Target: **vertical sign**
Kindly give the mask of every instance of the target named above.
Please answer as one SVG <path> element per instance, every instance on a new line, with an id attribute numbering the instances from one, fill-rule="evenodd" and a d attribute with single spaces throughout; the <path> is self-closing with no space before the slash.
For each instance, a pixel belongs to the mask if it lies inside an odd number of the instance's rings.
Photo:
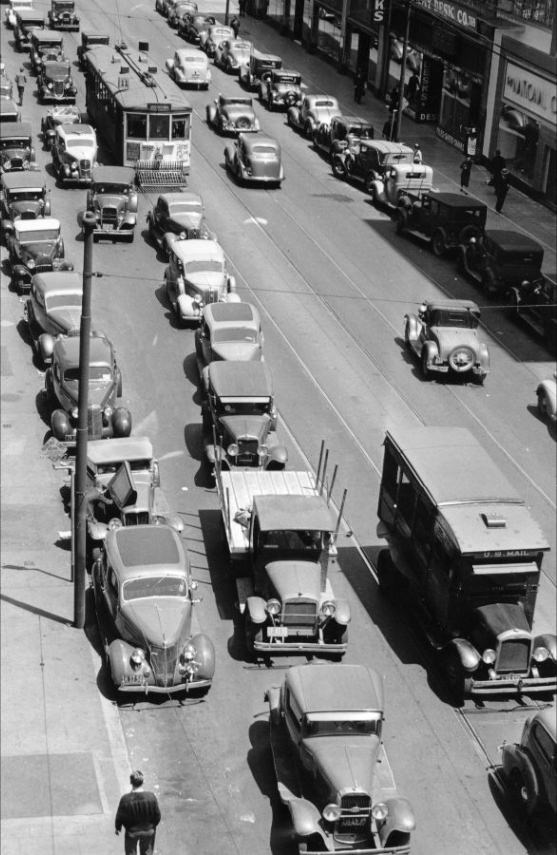
<path id="1" fill-rule="evenodd" d="M 383 23 L 384 19 L 385 10 L 385 6 L 386 0 L 371 0 L 371 21 L 374 23 Z"/>

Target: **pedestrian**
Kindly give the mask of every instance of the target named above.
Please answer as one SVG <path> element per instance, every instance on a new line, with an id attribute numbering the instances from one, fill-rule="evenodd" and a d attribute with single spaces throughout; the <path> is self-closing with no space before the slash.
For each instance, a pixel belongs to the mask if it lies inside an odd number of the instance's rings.
<path id="1" fill-rule="evenodd" d="M 488 182 L 488 186 L 495 186 L 496 182 L 496 178 L 500 175 L 501 171 L 506 168 L 506 162 L 505 158 L 501 156 L 501 151 L 497 149 L 494 156 L 490 162 L 490 166 L 492 174 L 491 178 Z"/>
<path id="2" fill-rule="evenodd" d="M 158 802 L 154 793 L 143 790 L 144 776 L 140 770 L 134 770 L 130 776 L 132 790 L 121 797 L 115 819 L 115 834 L 118 835 L 121 829 L 125 827 L 125 855 L 137 855 L 137 848 L 139 844 L 139 855 L 153 855 L 156 831 L 161 818 Z"/>
<path id="3" fill-rule="evenodd" d="M 25 86 L 27 82 L 24 66 L 21 66 L 19 71 L 16 75 L 15 80 L 19 98 L 19 106 L 23 106 L 23 99 Z"/>
<path id="4" fill-rule="evenodd" d="M 413 161 L 414 164 L 422 164 L 423 160 L 421 149 L 419 144 L 417 142 L 414 146 L 414 150 Z"/>
<path id="5" fill-rule="evenodd" d="M 414 71 L 408 81 L 406 89 L 406 95 L 408 102 L 412 105 L 416 101 L 419 94 L 420 88 L 420 82 L 418 77 L 415 71 Z"/>
<path id="6" fill-rule="evenodd" d="M 501 213 L 504 202 L 508 191 L 509 183 L 509 170 L 504 167 L 495 179 L 495 184 L 496 204 L 495 209 L 497 213 Z"/>
<path id="7" fill-rule="evenodd" d="M 392 140 L 393 129 L 394 121 L 396 121 L 394 113 L 385 121 L 382 131 L 382 135 L 385 140 L 390 141 Z"/>
<path id="8" fill-rule="evenodd" d="M 471 170 L 473 164 L 471 156 L 467 156 L 461 164 L 460 166 L 461 174 L 460 184 L 461 188 L 461 192 L 465 192 L 464 188 L 467 188 L 469 185 Z"/>
<path id="9" fill-rule="evenodd" d="M 234 34 L 234 38 L 237 39 L 240 28 L 240 22 L 238 17 L 234 16 L 230 21 L 230 26 L 232 29 Z"/>
<path id="10" fill-rule="evenodd" d="M 400 95 L 398 86 L 396 84 L 391 91 L 388 96 L 388 104 L 390 112 L 392 113 L 398 110 L 399 106 Z"/>
<path id="11" fill-rule="evenodd" d="M 245 16 L 246 8 L 246 0 L 239 0 L 239 14 L 240 18 Z"/>
<path id="12" fill-rule="evenodd" d="M 364 72 L 361 68 L 358 68 L 355 73 L 354 78 L 354 99 L 359 105 L 361 101 L 365 94 L 366 80 L 366 76 Z"/>

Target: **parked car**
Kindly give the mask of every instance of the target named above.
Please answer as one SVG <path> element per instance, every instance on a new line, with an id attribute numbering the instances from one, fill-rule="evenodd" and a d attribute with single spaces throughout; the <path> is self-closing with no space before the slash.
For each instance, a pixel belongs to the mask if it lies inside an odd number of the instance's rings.
<path id="1" fill-rule="evenodd" d="M 86 55 L 89 49 L 98 45 L 110 45 L 110 39 L 109 35 L 95 31 L 82 31 L 81 36 L 81 43 L 77 48 L 77 57 L 79 66 L 82 71 L 86 68 Z"/>
<path id="2" fill-rule="evenodd" d="M 213 58 L 215 54 L 218 45 L 224 41 L 234 38 L 233 29 L 218 22 L 200 33 L 200 38 L 199 47 L 205 52 L 209 58 Z"/>
<path id="3" fill-rule="evenodd" d="M 280 145 L 275 139 L 261 134 L 250 136 L 240 133 L 233 147 L 227 146 L 224 152 L 226 169 L 241 183 L 272 185 L 270 186 L 279 187 L 284 179 Z"/>
<path id="4" fill-rule="evenodd" d="M 205 694 L 211 686 L 215 668 L 215 654 L 212 642 L 205 634 L 192 632 L 192 616 L 197 583 L 191 579 L 189 560 L 182 540 L 170 526 L 140 525 L 116 528 L 107 533 L 101 557 L 92 566 L 92 583 L 96 613 L 107 666 L 113 685 L 119 693 L 161 694 L 166 696 L 195 691 Z"/>
<path id="5" fill-rule="evenodd" d="M 419 194 L 407 193 L 401 195 L 395 214 L 396 228 L 398 234 L 410 234 L 428 242 L 434 254 L 439 257 L 467 242 L 472 237 L 479 237 L 484 231 L 487 214 L 487 205 L 474 201 L 468 196 L 444 192 Z"/>
<path id="6" fill-rule="evenodd" d="M 74 103 L 77 92 L 72 76 L 71 65 L 69 61 L 61 62 L 47 62 L 43 63 L 38 80 L 38 94 L 40 103 L 45 103 L 49 101 L 60 102 L 64 101 Z"/>
<path id="7" fill-rule="evenodd" d="M 415 826 L 415 816 L 409 801 L 398 793 L 383 743 L 384 701 L 382 680 L 378 673 L 367 666 L 323 663 L 288 667 L 281 685 L 268 691 L 270 738 L 279 795 L 289 809 L 297 851 L 315 855 L 326 852 L 389 853 L 408 855 Z"/>
<path id="8" fill-rule="evenodd" d="M 214 361 L 262 361 L 264 339 L 258 310 L 248 302 L 236 302 L 234 303 L 213 303 L 204 307 L 200 326 L 195 333 L 195 345 L 198 370 L 201 378 L 207 365 Z"/>
<path id="9" fill-rule="evenodd" d="M 356 151 L 354 158 L 358 162 L 349 171 L 354 173 L 354 177 L 362 177 L 368 192 L 372 193 L 372 186 L 374 182 L 384 182 L 386 177 L 394 166 L 410 167 L 416 165 L 413 163 L 414 149 L 402 143 L 371 139 L 373 140 L 362 140 Z"/>
<path id="10" fill-rule="evenodd" d="M 431 192 L 433 187 L 433 171 L 431 167 L 422 163 L 413 163 L 413 150 L 403 144 L 386 141 L 365 141 L 360 144 L 361 152 L 365 147 L 369 170 L 365 185 L 374 205 L 396 210 L 401 196 L 411 193 L 418 199 L 422 194 Z"/>
<path id="11" fill-rule="evenodd" d="M 203 385 L 205 396 L 202 407 L 204 454 L 210 470 L 210 477 L 214 480 L 214 468 L 217 464 L 220 470 L 244 469 L 283 470 L 288 460 L 288 450 L 279 443 L 276 433 L 278 416 L 274 402 L 272 379 L 266 364 L 260 361 L 230 361 L 212 360 L 203 374 Z"/>
<path id="12" fill-rule="evenodd" d="M 58 33 L 52 30 L 46 29 L 36 29 L 31 32 L 30 39 L 30 57 L 32 70 L 38 75 L 41 71 L 45 62 L 58 62 L 67 61 L 63 48 L 63 37 Z"/>
<path id="13" fill-rule="evenodd" d="M 405 344 L 418 358 L 424 379 L 429 379 L 436 373 L 464 375 L 472 377 L 476 382 L 482 385 L 490 369 L 490 360 L 487 346 L 479 337 L 478 330 L 480 315 L 479 307 L 471 300 L 445 300 L 424 301 L 419 308 L 418 314 L 405 314 Z"/>
<path id="14" fill-rule="evenodd" d="M 233 134 L 259 131 L 260 125 L 254 111 L 252 98 L 243 96 L 225 96 L 220 93 L 218 97 L 206 107 L 206 113 L 207 123 L 215 129 L 220 134 Z"/>
<path id="15" fill-rule="evenodd" d="M 175 51 L 174 57 L 166 60 L 166 67 L 170 76 L 178 85 L 186 87 L 194 87 L 198 89 L 208 89 L 211 81 L 211 72 L 209 65 L 207 56 L 201 53 L 195 48 L 180 48 Z"/>
<path id="16" fill-rule="evenodd" d="M 6 236 L 6 243 L 9 253 L 12 284 L 20 294 L 29 289 L 32 276 L 38 273 L 61 269 L 73 269 L 72 265 L 64 261 L 64 245 L 61 233 L 60 221 L 49 216 L 33 219 L 16 219 L 13 223 L 5 222 Z"/>
<path id="17" fill-rule="evenodd" d="M 249 63 L 240 67 L 239 75 L 240 83 L 248 89 L 253 90 L 258 89 L 260 81 L 274 70 L 282 68 L 282 60 L 279 56 L 271 54 L 263 53 L 254 48 L 249 59 Z"/>
<path id="18" fill-rule="evenodd" d="M 82 115 L 75 104 L 56 104 L 48 108 L 47 113 L 41 118 L 41 133 L 44 149 L 49 150 L 52 148 L 56 134 L 56 128 L 60 125 L 80 124 L 82 120 Z"/>
<path id="19" fill-rule="evenodd" d="M 88 413 L 88 439 L 97 439 L 115 436 L 127 436 L 131 433 L 132 421 L 129 410 L 115 403 L 122 395 L 122 379 L 113 345 L 105 334 L 97 331 L 91 333 L 89 365 Z M 73 330 L 65 335 L 59 335 L 50 343 L 43 339 L 46 353 L 51 347 L 51 363 L 45 374 L 45 390 L 48 404 L 53 408 L 50 420 L 51 429 L 55 438 L 69 447 L 75 447 L 78 416 L 78 405 L 80 366 L 80 339 L 79 330 Z"/>
<path id="20" fill-rule="evenodd" d="M 67 124 L 63 123 L 56 127 L 51 149 L 53 168 L 59 182 L 63 185 L 67 183 L 81 183 L 90 184 L 92 180 L 92 170 L 97 165 L 97 141 L 95 131 L 91 125 L 77 123 Z"/>
<path id="21" fill-rule="evenodd" d="M 373 147 L 381 144 L 374 141 L 362 140 L 333 154 L 332 159 L 332 171 L 337 178 L 363 183 L 365 188 L 373 196 L 378 195 L 381 187 L 383 198 L 385 194 L 385 183 L 388 175 L 393 180 L 389 188 L 398 190 L 397 201 L 402 191 L 416 188 L 417 193 L 423 192 L 424 188 L 431 189 L 433 172 L 431 168 L 421 164 L 414 164 L 412 158 L 413 151 L 405 146 L 399 145 L 399 162 L 391 164 L 387 170 L 378 163 L 377 149 Z M 392 146 L 392 142 L 386 144 Z"/>
<path id="22" fill-rule="evenodd" d="M 180 322 L 200 323 L 204 305 L 222 301 L 238 302 L 241 298 L 235 293 L 236 287 L 235 278 L 228 273 L 223 248 L 214 240 L 186 239 L 177 239 L 169 246 L 169 262 L 164 275 L 166 295 L 172 310 Z"/>
<path id="23" fill-rule="evenodd" d="M 199 239 L 216 239 L 210 231 L 205 220 L 205 211 L 201 196 L 189 190 L 179 192 L 164 193 L 159 196 L 155 205 L 147 214 L 147 221 L 150 240 L 164 256 L 168 257 L 171 244 L 176 238 Z"/>
<path id="24" fill-rule="evenodd" d="M 181 1 L 179 0 L 155 0 L 155 10 L 164 16 L 169 17 L 172 13 L 172 11 L 176 5 Z M 192 0 L 191 5 L 191 9 L 193 15 L 197 12 L 197 4 Z"/>
<path id="25" fill-rule="evenodd" d="M 356 116 L 349 116 L 337 115 L 329 121 L 321 123 L 315 131 L 313 137 L 313 143 L 316 148 L 322 151 L 332 159 L 334 155 L 358 145 L 361 140 L 374 139 L 374 127 L 366 120 Z"/>
<path id="26" fill-rule="evenodd" d="M 250 55 L 253 49 L 253 43 L 244 39 L 238 38 L 226 40 L 217 45 L 214 58 L 214 63 L 223 70 L 228 73 L 238 75 L 242 66 L 248 64 Z"/>
<path id="27" fill-rule="evenodd" d="M 341 112 L 336 98 L 328 95 L 320 94 L 305 94 L 300 103 L 288 107 L 287 118 L 288 124 L 296 130 L 300 131 L 307 137 L 312 138 L 315 131 L 322 124 L 330 122 L 332 118 Z"/>
<path id="28" fill-rule="evenodd" d="M 557 282 L 543 275 L 540 280 L 511 290 L 510 297 L 510 313 L 525 323 L 544 339 L 552 355 L 557 347 Z"/>
<path id="29" fill-rule="evenodd" d="M 458 247 L 459 254 L 458 259 L 460 270 L 476 282 L 491 296 L 504 296 L 514 291 L 518 298 L 522 288 L 528 290 L 542 279 L 541 270 L 544 252 L 543 247 L 535 240 L 519 231 L 506 230 L 487 230 L 479 236 L 472 236 Z"/>
<path id="30" fill-rule="evenodd" d="M 187 41 L 193 44 L 200 45 L 201 34 L 208 31 L 209 27 L 216 23 L 214 16 L 198 15 L 187 15 L 180 19 L 177 30 L 179 35 Z"/>
<path id="31" fill-rule="evenodd" d="M 96 220 L 96 225 L 93 231 L 93 240 L 97 240 L 101 237 L 107 237 L 113 239 L 124 239 L 129 243 L 133 242 L 135 225 L 137 220 L 138 198 L 135 180 L 135 171 L 132 167 L 114 166 L 95 166 L 92 171 L 91 185 L 87 193 L 87 211 L 94 213 Z"/>
<path id="32" fill-rule="evenodd" d="M 15 171 L 3 173 L 1 177 L 0 188 L 0 208 L 3 234 L 9 228 L 8 223 L 12 224 L 18 220 L 32 220 L 38 217 L 50 217 L 51 211 L 51 206 L 46 187 L 44 176 L 37 171 Z"/>
<path id="33" fill-rule="evenodd" d="M 536 389 L 538 414 L 543 418 L 555 423 L 557 420 L 557 372 L 555 372 L 552 379 L 548 379 L 541 382 Z"/>
<path id="34" fill-rule="evenodd" d="M 80 20 L 75 11 L 75 4 L 74 0 L 51 0 L 51 8 L 48 13 L 48 23 L 50 28 L 54 30 L 75 31 L 79 31 L 80 24 Z"/>
<path id="35" fill-rule="evenodd" d="M 52 353 L 55 337 L 79 329 L 82 307 L 82 278 L 76 272 L 59 270 L 35 274 L 31 279 L 30 292 L 24 307 L 24 314 L 32 344 L 33 350 L 42 364 L 49 364 L 52 360 Z"/>
<path id="36" fill-rule="evenodd" d="M 301 103 L 303 95 L 302 89 L 301 74 L 296 71 L 281 68 L 274 69 L 268 74 L 262 75 L 259 85 L 259 100 L 265 104 L 270 111 L 277 109 L 285 110 Z"/>
<path id="37" fill-rule="evenodd" d="M 30 123 L 9 122 L 0 124 L 0 172 L 4 173 L 28 170 L 37 170 L 35 151 L 33 144 L 33 131 Z"/>
<path id="38" fill-rule="evenodd" d="M 186 15 L 195 15 L 198 10 L 197 4 L 188 0 L 177 0 L 177 2 L 173 3 L 169 10 L 167 17 L 169 25 L 176 30 L 180 22 Z"/>
<path id="39" fill-rule="evenodd" d="M 520 801 L 527 815 L 532 816 L 536 811 L 549 810 L 554 816 L 557 811 L 557 741 L 555 708 L 547 708 L 537 712 L 525 722 L 520 743 L 505 743 L 501 746 L 502 758 L 502 775 L 515 798 Z"/>
<path id="40" fill-rule="evenodd" d="M 19 107 L 13 99 L 3 98 L 5 99 L 0 99 L 0 127 L 5 124 L 11 122 L 19 123 L 21 120 L 21 113 Z"/>
<path id="41" fill-rule="evenodd" d="M 30 6 L 22 8 L 16 12 L 16 22 L 14 28 L 14 37 L 16 50 L 21 51 L 27 50 L 30 46 L 31 33 L 36 29 L 43 29 L 45 24 L 44 13 Z"/>
<path id="42" fill-rule="evenodd" d="M 8 7 L 5 11 L 4 19 L 5 25 L 9 28 L 14 29 L 17 22 L 17 13 L 23 9 L 28 10 L 32 8 L 33 0 L 10 0 Z"/>

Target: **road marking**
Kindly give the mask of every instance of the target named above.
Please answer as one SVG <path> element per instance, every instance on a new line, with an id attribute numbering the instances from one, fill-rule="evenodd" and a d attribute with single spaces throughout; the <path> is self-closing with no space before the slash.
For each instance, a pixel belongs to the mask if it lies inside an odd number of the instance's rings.
<path id="1" fill-rule="evenodd" d="M 245 224 L 253 224 L 261 226 L 268 224 L 268 220 L 262 217 L 258 217 L 250 216 L 242 222 Z"/>

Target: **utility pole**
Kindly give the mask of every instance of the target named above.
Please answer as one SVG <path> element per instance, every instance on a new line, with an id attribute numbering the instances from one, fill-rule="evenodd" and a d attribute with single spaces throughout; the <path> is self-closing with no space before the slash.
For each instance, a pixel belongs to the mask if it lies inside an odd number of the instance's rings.
<path id="1" fill-rule="evenodd" d="M 408 50 L 408 46 L 410 23 L 410 0 L 406 0 L 406 14 L 405 31 L 403 45 L 403 49 L 401 61 L 401 71 L 399 83 L 399 99 L 396 126 L 396 131 L 394 137 L 395 141 L 400 141 L 403 107 L 405 84 L 406 66 L 406 62 Z"/>
<path id="2" fill-rule="evenodd" d="M 84 627 L 85 621 L 86 555 L 86 517 L 87 511 L 85 494 L 88 428 L 88 397 L 91 325 L 91 295 L 93 243 L 93 231 L 96 224 L 96 218 L 92 212 L 86 211 L 83 215 L 84 248 L 83 265 L 83 290 L 80 329 L 78 415 L 78 422 L 76 436 L 76 457 L 75 466 L 72 535 L 74 547 L 73 551 L 75 566 L 73 574 L 74 582 L 74 626 L 80 629 Z"/>
<path id="3" fill-rule="evenodd" d="M 229 22 L 230 1 L 231 0 L 226 0 L 225 11 L 224 24 L 228 26 Z"/>

